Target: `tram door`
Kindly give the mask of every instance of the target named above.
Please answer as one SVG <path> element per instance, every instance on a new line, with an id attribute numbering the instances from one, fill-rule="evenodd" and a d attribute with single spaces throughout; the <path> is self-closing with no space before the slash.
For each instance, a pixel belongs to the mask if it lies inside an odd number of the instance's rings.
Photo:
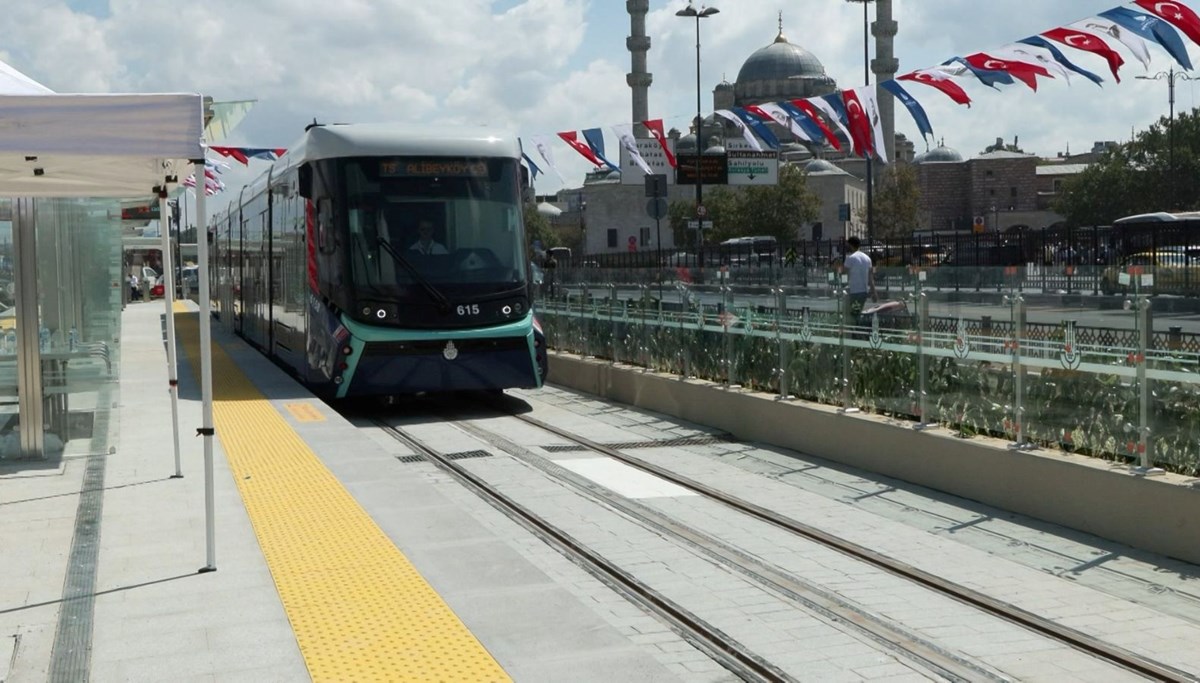
<path id="1" fill-rule="evenodd" d="M 263 349 L 269 349 L 267 334 L 268 303 L 267 299 L 269 255 L 267 251 L 269 245 L 266 236 L 268 215 L 266 211 L 257 211 L 260 207 L 255 203 L 256 212 L 248 218 L 245 248 L 245 263 L 242 288 L 244 310 L 242 332 L 245 337 Z"/>

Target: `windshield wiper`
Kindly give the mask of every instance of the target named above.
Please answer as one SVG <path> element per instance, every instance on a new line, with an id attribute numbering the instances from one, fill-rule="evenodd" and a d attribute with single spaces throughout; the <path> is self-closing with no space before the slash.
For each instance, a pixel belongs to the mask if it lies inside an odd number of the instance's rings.
<path id="1" fill-rule="evenodd" d="M 450 311 L 451 305 L 449 301 L 443 293 L 422 276 L 418 269 L 408 260 L 392 248 L 390 243 L 381 237 L 377 237 L 378 243 L 394 260 L 398 264 L 407 271 L 421 288 L 438 307 L 439 312 L 444 314 Z"/>

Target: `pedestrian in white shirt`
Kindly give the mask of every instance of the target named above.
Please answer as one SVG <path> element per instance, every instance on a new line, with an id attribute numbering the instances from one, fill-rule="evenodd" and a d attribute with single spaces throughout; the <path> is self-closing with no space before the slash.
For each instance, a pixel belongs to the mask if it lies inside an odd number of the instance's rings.
<path id="1" fill-rule="evenodd" d="M 845 257 L 844 265 L 848 276 L 847 293 L 847 311 L 850 316 L 849 322 L 853 323 L 859 316 L 868 297 L 874 301 L 878 299 L 875 287 L 873 263 L 868 255 L 860 250 L 861 242 L 857 236 L 851 236 L 846 240 L 851 252 Z"/>

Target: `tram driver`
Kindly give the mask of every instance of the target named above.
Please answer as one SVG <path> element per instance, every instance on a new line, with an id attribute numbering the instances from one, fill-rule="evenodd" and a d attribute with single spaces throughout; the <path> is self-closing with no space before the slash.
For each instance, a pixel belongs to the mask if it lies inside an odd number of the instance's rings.
<path id="1" fill-rule="evenodd" d="M 443 255 L 448 254 L 446 247 L 433 239 L 434 226 L 432 220 L 425 218 L 418 220 L 418 240 L 409 247 L 409 251 L 415 251 L 427 255 Z"/>

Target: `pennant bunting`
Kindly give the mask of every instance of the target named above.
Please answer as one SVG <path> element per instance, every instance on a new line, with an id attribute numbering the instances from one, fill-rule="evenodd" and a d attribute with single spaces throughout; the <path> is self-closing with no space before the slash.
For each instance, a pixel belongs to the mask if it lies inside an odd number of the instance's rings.
<path id="1" fill-rule="evenodd" d="M 842 134 L 847 142 L 852 140 L 850 132 L 847 127 L 848 119 L 844 104 L 840 94 L 832 93 L 827 95 L 807 98 L 807 102 L 825 115 L 828 119 Z"/>
<path id="2" fill-rule="evenodd" d="M 743 138 L 747 141 L 752 148 L 757 151 L 763 151 L 762 147 L 758 140 L 750 129 L 737 114 L 730 110 L 725 109 L 715 110 L 714 113 L 732 122 L 742 134 Z"/>
<path id="3" fill-rule="evenodd" d="M 765 103 L 761 105 L 749 105 L 745 107 L 747 111 L 776 123 L 791 132 L 794 137 L 805 142 L 816 142 L 807 130 L 778 103 Z"/>
<path id="4" fill-rule="evenodd" d="M 598 158 L 596 156 L 588 146 L 578 140 L 577 132 L 573 131 L 567 132 L 559 132 L 557 135 L 577 152 L 598 168 L 606 164 Z"/>
<path id="5" fill-rule="evenodd" d="M 923 138 L 929 138 L 933 136 L 933 131 L 927 115 L 922 105 L 895 80 L 885 80 L 879 85 L 887 90 L 903 104 L 913 118 Z"/>
<path id="6" fill-rule="evenodd" d="M 878 100 L 878 89 L 874 86 L 864 86 L 856 89 L 859 101 L 862 103 L 869 128 L 869 133 L 871 137 L 871 147 L 876 157 L 886 164 L 888 160 L 886 143 L 881 115 Z"/>
<path id="7" fill-rule="evenodd" d="M 1104 40 L 1095 34 L 1077 29 L 1064 28 L 1060 27 L 1039 34 L 1073 48 L 1102 56 L 1108 63 L 1115 80 L 1120 83 L 1119 68 L 1125 64 L 1122 56 Z"/>
<path id="8" fill-rule="evenodd" d="M 954 57 L 943 65 L 948 65 L 954 63 L 959 64 L 976 77 L 979 81 L 985 85 L 995 89 L 998 84 L 1007 85 L 1011 85 L 1015 83 L 1013 76 L 1009 73 L 1005 71 L 974 66 L 963 57 Z"/>
<path id="9" fill-rule="evenodd" d="M 225 157 L 234 159 L 240 162 L 244 165 L 248 165 L 248 159 L 254 158 L 271 161 L 276 160 L 286 152 L 286 148 L 254 148 L 244 147 L 210 146 L 209 149 Z"/>
<path id="10" fill-rule="evenodd" d="M 780 102 L 779 105 L 793 117 L 800 125 L 806 129 L 815 142 L 820 137 L 812 131 L 815 127 L 817 133 L 824 137 L 835 150 L 841 151 L 841 142 L 833 131 L 822 119 L 816 107 L 809 101 L 802 99 L 798 99 L 788 102 Z"/>
<path id="11" fill-rule="evenodd" d="M 1135 4 L 1146 11 L 1159 17 L 1176 27 L 1195 43 L 1200 45 L 1200 19 L 1195 12 L 1181 2 L 1165 2 L 1157 0 L 1133 0 Z"/>
<path id="12" fill-rule="evenodd" d="M 1103 79 L 1098 75 L 1073 63 L 1056 45 L 1039 36 L 1031 36 L 1018 41 L 1018 43 L 1046 50 L 1053 58 L 1057 62 L 1067 69 L 1081 75 L 1102 87 Z"/>
<path id="13" fill-rule="evenodd" d="M 1147 14 L 1125 7 L 1118 7 L 1100 13 L 1099 16 L 1108 19 L 1141 36 L 1145 39 L 1156 42 L 1184 68 L 1188 70 L 1193 69 L 1186 47 L 1176 30 L 1169 24 L 1158 17 Z"/>
<path id="14" fill-rule="evenodd" d="M 604 153 L 604 144 L 603 135 L 600 128 L 592 128 L 581 131 L 590 149 L 595 157 L 599 159 L 612 170 L 620 172 L 620 167 L 607 159 Z"/>
<path id="15" fill-rule="evenodd" d="M 1125 45 L 1138 61 L 1142 63 L 1144 68 L 1148 69 L 1151 62 L 1151 56 L 1146 41 L 1138 35 L 1125 29 L 1111 20 L 1097 16 L 1070 24 L 1067 28 L 1076 28 L 1109 38 L 1114 39 Z"/>
<path id="16" fill-rule="evenodd" d="M 522 152 L 522 157 L 529 169 L 530 170 L 531 180 L 536 180 L 537 177 L 542 171 L 525 152 Z"/>
<path id="17" fill-rule="evenodd" d="M 772 149 L 777 149 L 781 146 L 778 139 L 765 123 L 763 118 L 752 113 L 743 108 L 734 107 L 731 111 L 764 142 Z M 768 114 L 765 120 L 771 120 Z"/>
<path id="18" fill-rule="evenodd" d="M 967 63 L 973 67 L 986 71 L 1000 71 L 1005 72 L 1024 83 L 1034 91 L 1038 91 L 1037 76 L 1052 78 L 1051 74 L 1043 66 L 1015 59 L 1011 60 L 1000 59 L 983 52 L 970 55 L 964 58 Z"/>
<path id="19" fill-rule="evenodd" d="M 540 157 L 545 162 L 547 167 L 551 169 L 559 179 L 562 184 L 566 184 L 565 180 L 554 162 L 553 150 L 551 148 L 549 139 L 545 136 L 538 135 L 529 137 Z"/>
<path id="20" fill-rule="evenodd" d="M 897 80 L 909 80 L 934 87 L 948 96 L 956 103 L 970 107 L 971 101 L 965 90 L 957 84 L 950 81 L 948 76 L 938 71 L 926 69 L 912 72 L 899 76 Z"/>
<path id="21" fill-rule="evenodd" d="M 1060 77 L 1070 85 L 1073 73 L 1053 58 L 1052 54 L 1046 49 L 1020 43 L 1015 43 L 989 50 L 988 54 L 996 58 L 1039 65 L 1054 77 Z"/>
<path id="22" fill-rule="evenodd" d="M 675 156 L 670 148 L 670 144 L 664 132 L 664 126 L 662 118 L 651 120 L 643 121 L 642 124 L 659 144 L 663 150 L 669 164 L 672 168 L 676 168 L 677 164 Z"/>
<path id="23" fill-rule="evenodd" d="M 632 161 L 647 175 L 652 175 L 654 172 L 638 150 L 632 124 L 623 124 L 615 124 L 611 128 L 616 135 L 620 144 L 628 153 Z"/>

